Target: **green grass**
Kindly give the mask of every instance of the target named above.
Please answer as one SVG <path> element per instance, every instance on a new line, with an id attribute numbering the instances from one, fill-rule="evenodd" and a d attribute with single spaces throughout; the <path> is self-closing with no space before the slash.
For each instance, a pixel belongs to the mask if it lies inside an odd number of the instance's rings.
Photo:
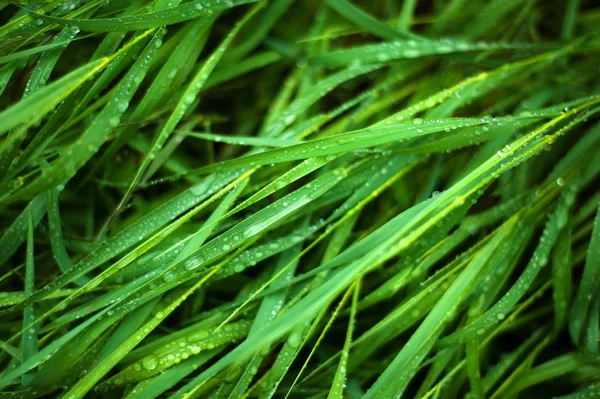
<path id="1" fill-rule="evenodd" d="M 600 9 L 594 1 L 454 0 L 406 1 L 178 0 L 8 0 L 0 5 L 0 398 L 301 398 L 312 399 L 471 398 L 600 398 L 600 162 Z"/>

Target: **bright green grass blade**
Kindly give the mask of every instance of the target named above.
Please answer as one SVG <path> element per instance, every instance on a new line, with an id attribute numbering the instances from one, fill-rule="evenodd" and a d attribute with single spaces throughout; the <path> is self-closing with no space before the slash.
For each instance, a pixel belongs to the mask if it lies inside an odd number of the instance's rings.
<path id="1" fill-rule="evenodd" d="M 503 123 L 505 121 L 509 123 L 514 120 L 511 116 L 506 119 L 498 118 L 494 119 L 472 118 L 454 118 L 428 121 L 406 122 L 349 132 L 322 139 L 313 140 L 287 147 L 283 149 L 277 149 L 230 160 L 196 169 L 190 173 L 208 173 L 235 168 L 248 167 L 306 159 L 314 157 L 330 157 L 352 151 L 363 149 L 367 147 L 392 143 L 442 131 L 446 129 L 454 129 L 485 124 Z"/>
<path id="2" fill-rule="evenodd" d="M 572 246 L 571 224 L 569 222 L 565 228 L 561 231 L 552 254 L 553 293 L 555 317 L 555 323 L 554 328 L 556 332 L 560 331 L 565 325 L 568 319 L 569 312 L 572 296 L 571 246 Z"/>
<path id="3" fill-rule="evenodd" d="M 11 78 L 13 74 L 17 68 L 17 64 L 13 63 L 6 66 L 0 69 L 0 95 L 3 93 Z"/>
<path id="4" fill-rule="evenodd" d="M 346 337 L 339 364 L 335 374 L 331 388 L 328 395 L 328 399 L 343 398 L 343 394 L 346 378 L 346 371 L 349 352 L 352 340 L 352 333 L 354 326 L 356 315 L 360 284 L 360 279 L 353 286 L 353 293 L 349 319 Z"/>
<path id="5" fill-rule="evenodd" d="M 25 97 L 37 91 L 44 86 L 58 60 L 70 42 L 75 38 L 77 31 L 69 28 L 63 30 L 55 37 L 54 42 L 63 44 L 60 47 L 51 51 L 46 51 L 40 58 L 25 89 L 24 96 Z"/>
<path id="6" fill-rule="evenodd" d="M 52 17 L 33 13 L 36 17 L 49 23 L 53 23 L 65 26 L 78 28 L 83 31 L 98 32 L 110 32 L 131 31 L 158 28 L 201 17 L 206 17 L 225 10 L 229 8 L 258 1 L 256 0 L 232 0 L 227 3 L 211 0 L 197 0 L 192 2 L 180 5 L 175 7 L 143 14 L 128 16 L 122 18 L 74 19 L 68 19 Z"/>
<path id="7" fill-rule="evenodd" d="M 33 94 L 29 96 L 24 100 L 16 104 L 0 113 L 0 134 L 4 133 L 18 126 L 23 129 L 34 124 L 49 111 L 50 111 L 79 86 L 108 64 L 108 59 L 103 59 L 89 63 L 70 73 Z"/>
<path id="8" fill-rule="evenodd" d="M 216 328 L 205 330 L 193 331 L 188 335 L 173 341 L 162 347 L 157 349 L 147 356 L 136 362 L 128 366 L 122 371 L 107 381 L 108 384 L 122 385 L 140 381 L 160 373 L 184 360 L 199 354 L 205 351 L 214 349 L 242 339 L 247 336 L 250 328 L 250 323 L 246 321 L 231 323 L 228 327 L 216 332 Z"/>
<path id="9" fill-rule="evenodd" d="M 272 138 L 259 138 L 247 136 L 236 136 L 210 133 L 190 132 L 184 132 L 185 136 L 193 137 L 215 142 L 221 142 L 229 144 L 244 146 L 268 147 L 285 147 L 299 143 L 298 141 L 292 140 Z"/>
<path id="10" fill-rule="evenodd" d="M 402 31 L 409 31 L 411 23 L 412 18 L 417 4 L 417 0 L 408 0 L 403 2 L 401 12 L 399 16 L 398 29 Z"/>
<path id="11" fill-rule="evenodd" d="M 336 67 L 356 63 L 362 64 L 375 63 L 382 63 L 404 59 L 412 59 L 426 56 L 450 54 L 477 51 L 522 48 L 532 49 L 530 45 L 522 44 L 484 43 L 473 43 L 447 40 L 445 41 L 432 41 L 424 42 L 413 40 L 398 40 L 391 42 L 371 45 L 367 45 L 334 52 L 324 55 L 312 58 L 310 61 L 316 64 L 332 67 Z"/>
<path id="12" fill-rule="evenodd" d="M 47 206 L 48 222 L 51 238 L 51 243 L 56 261 L 60 269 L 63 273 L 66 272 L 73 267 L 73 263 L 66 248 L 62 232 L 59 205 L 59 198 L 60 188 L 51 188 L 47 194 Z M 83 285 L 90 279 L 83 277 L 77 280 L 79 285 Z"/>
<path id="13" fill-rule="evenodd" d="M 27 240 L 29 217 L 32 218 L 33 227 L 37 226 L 44 215 L 46 211 L 46 196 L 41 195 L 34 198 L 24 210 L 4 232 L 0 240 L 0 265 L 4 265 L 5 263 L 23 243 Z"/>
<path id="14" fill-rule="evenodd" d="M 125 397 L 128 399 L 140 399 L 155 398 L 173 386 L 178 382 L 195 371 L 205 363 L 222 351 L 221 349 L 215 349 L 204 351 L 193 357 L 183 361 L 175 366 L 168 369 L 156 376 L 141 382 Z"/>
<path id="15" fill-rule="evenodd" d="M 0 64 L 12 62 L 18 60 L 22 58 L 28 58 L 33 55 L 57 48 L 64 47 L 70 42 L 67 38 L 63 40 L 54 42 L 50 44 L 46 45 L 39 46 L 31 49 L 25 50 L 18 52 L 5 56 L 0 57 Z"/>
<path id="16" fill-rule="evenodd" d="M 134 110 L 128 119 L 134 121 L 148 119 L 160 103 L 160 100 L 166 96 L 168 91 L 180 86 L 176 82 L 187 76 L 185 69 L 180 66 L 185 65 L 186 61 L 193 59 L 194 60 L 203 47 L 208 36 L 206 33 L 212 25 L 203 21 L 197 21 L 182 29 L 180 33 L 183 37 L 175 36 L 160 49 L 168 46 L 171 41 L 177 40 L 177 45 L 170 55 L 167 61 L 162 67 L 144 96 L 140 103 Z M 110 159 L 114 157 L 121 148 L 131 140 L 132 136 L 137 130 L 137 125 L 123 127 L 117 134 L 117 138 L 113 141 L 97 163 L 97 167 L 104 165 Z M 88 97 L 92 96 L 93 93 L 89 92 Z M 198 40 L 199 36 L 203 40 Z"/>
<path id="17" fill-rule="evenodd" d="M 34 242 L 33 229 L 34 231 L 33 219 L 30 208 L 28 208 L 28 223 L 26 260 L 25 281 L 25 285 L 23 293 L 26 297 L 32 295 L 35 289 L 35 276 L 34 253 Z M 38 342 L 37 327 L 29 327 L 22 337 L 21 348 L 21 360 L 26 361 L 38 352 Z M 31 320 L 35 320 L 35 310 L 34 305 L 28 305 L 23 312 L 23 319 L 25 324 L 29 324 Z M 33 376 L 30 372 L 22 375 L 22 385 L 28 385 Z"/>
<path id="18" fill-rule="evenodd" d="M 300 325 L 293 329 L 286 340 L 275 362 L 269 371 L 257 384 L 256 389 L 261 398 L 271 398 L 276 392 L 277 388 L 288 371 L 292 363 L 306 342 L 305 338 L 310 334 L 311 327 Z M 330 260 L 340 253 L 342 248 L 347 240 L 356 220 L 356 216 L 345 220 L 340 228 L 336 229 L 328 245 L 323 258 L 324 261 Z M 327 272 L 321 272 L 313 278 L 310 284 L 313 287 L 318 287 L 323 281 L 327 275 Z M 319 319 L 317 316 L 317 321 L 313 322 L 312 326 L 316 325 Z"/>
<path id="19" fill-rule="evenodd" d="M 592 234 L 592 238 L 588 247 L 585 265 L 581 281 L 572 305 L 569 322 L 569 332 L 572 340 L 579 345 L 582 341 L 582 335 L 586 328 L 589 310 L 592 304 L 592 300 L 597 294 L 596 290 L 600 280 L 600 265 L 599 267 L 600 258 L 597 254 L 600 247 L 600 207 L 599 207 L 594 220 L 594 226 Z M 593 324 L 588 327 L 593 329 Z"/>

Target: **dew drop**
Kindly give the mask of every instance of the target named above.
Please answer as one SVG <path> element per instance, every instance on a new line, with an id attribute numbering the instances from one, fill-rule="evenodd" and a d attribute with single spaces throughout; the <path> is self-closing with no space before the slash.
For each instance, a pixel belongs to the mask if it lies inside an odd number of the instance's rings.
<path id="1" fill-rule="evenodd" d="M 142 364 L 145 369 L 149 370 L 153 370 L 157 368 L 158 364 L 158 359 L 154 354 L 143 359 Z"/>
<path id="2" fill-rule="evenodd" d="M 201 257 L 197 257 L 189 259 L 184 263 L 184 268 L 187 270 L 192 270 L 200 266 L 204 263 L 204 258 L 200 256 Z"/>
<path id="3" fill-rule="evenodd" d="M 287 341 L 288 345 L 293 348 L 297 348 L 300 344 L 300 334 L 293 332 L 289 337 Z"/>

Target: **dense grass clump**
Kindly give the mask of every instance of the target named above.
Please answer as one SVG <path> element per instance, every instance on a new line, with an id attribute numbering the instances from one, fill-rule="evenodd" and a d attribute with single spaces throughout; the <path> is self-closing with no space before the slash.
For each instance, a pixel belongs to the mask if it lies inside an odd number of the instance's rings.
<path id="1" fill-rule="evenodd" d="M 600 4 L 594 1 L 470 0 L 269 0 L 3 0 L 0 9 L 0 398 L 254 398 L 367 399 L 600 398 L 600 35 Z"/>

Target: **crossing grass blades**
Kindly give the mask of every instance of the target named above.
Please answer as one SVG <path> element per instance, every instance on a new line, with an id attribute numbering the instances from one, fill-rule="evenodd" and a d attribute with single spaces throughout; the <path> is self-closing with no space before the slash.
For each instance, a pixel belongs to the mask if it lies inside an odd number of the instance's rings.
<path id="1" fill-rule="evenodd" d="M 600 398 L 600 55 L 600 9 L 595 1 L 455 0 L 302 1 L 284 0 L 3 0 L 0 13 L 0 398 L 304 398 L 308 399 L 467 398 Z"/>

